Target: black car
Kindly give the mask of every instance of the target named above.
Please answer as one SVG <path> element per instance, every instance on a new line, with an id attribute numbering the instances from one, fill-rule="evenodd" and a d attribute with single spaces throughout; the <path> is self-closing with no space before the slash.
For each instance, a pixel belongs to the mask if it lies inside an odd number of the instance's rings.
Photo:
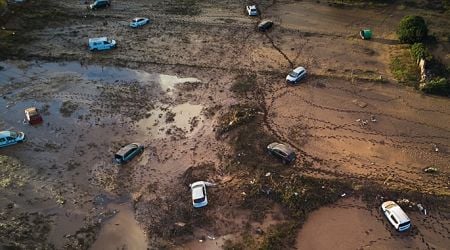
<path id="1" fill-rule="evenodd" d="M 123 164 L 129 161 L 139 154 L 143 152 L 144 148 L 144 147 L 142 144 L 138 143 L 132 143 L 122 148 L 115 154 L 114 158 L 117 163 L 122 164 Z"/>
<path id="2" fill-rule="evenodd" d="M 94 3 L 89 6 L 91 8 L 89 9 L 95 10 L 101 8 L 105 8 L 110 6 L 110 1 L 108 0 L 96 0 Z"/>
<path id="3" fill-rule="evenodd" d="M 273 21 L 269 20 L 265 20 L 261 21 L 258 25 L 258 30 L 262 32 L 264 32 L 270 29 L 273 25 Z"/>
<path id="4" fill-rule="evenodd" d="M 277 143 L 276 142 L 269 144 L 267 147 L 268 152 L 272 155 L 280 159 L 281 159 L 284 164 L 288 164 L 294 162 L 296 158 L 296 155 L 293 149 L 286 145 L 281 143 Z"/>

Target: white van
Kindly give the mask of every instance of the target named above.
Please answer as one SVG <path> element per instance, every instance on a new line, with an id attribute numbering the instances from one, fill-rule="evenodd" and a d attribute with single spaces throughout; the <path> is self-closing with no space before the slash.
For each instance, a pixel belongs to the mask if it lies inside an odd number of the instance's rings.
<path id="1" fill-rule="evenodd" d="M 409 218 L 399 205 L 394 202 L 395 201 L 387 201 L 383 203 L 382 202 L 381 208 L 384 214 L 387 218 L 389 222 L 393 225 L 395 229 L 401 232 L 407 230 L 411 227 L 411 223 Z"/>
<path id="2" fill-rule="evenodd" d="M 111 49 L 116 47 L 116 41 L 114 40 L 108 40 L 107 37 L 101 37 L 99 38 L 90 38 L 89 41 L 88 45 L 90 50 L 92 51 L 107 50 Z"/>
<path id="3" fill-rule="evenodd" d="M 25 141 L 25 135 L 23 132 L 7 131 L 0 131 L 0 147 L 4 147 Z"/>

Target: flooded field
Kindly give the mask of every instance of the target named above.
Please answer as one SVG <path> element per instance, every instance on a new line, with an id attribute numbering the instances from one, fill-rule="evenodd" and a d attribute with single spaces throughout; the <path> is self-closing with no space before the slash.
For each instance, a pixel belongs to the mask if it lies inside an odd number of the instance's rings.
<path id="1" fill-rule="evenodd" d="M 394 30 L 405 14 L 423 15 L 436 39 L 435 49 L 444 63 L 448 63 L 448 29 L 450 22 L 445 12 L 402 3 L 380 3 L 367 5 L 309 1 L 258 1 L 259 17 L 248 17 L 242 1 L 146 1 L 140 0 L 113 2 L 109 8 L 90 12 L 83 1 L 30 0 L 21 5 L 9 5 L 15 15 L 0 16 L 0 47 L 5 58 L 0 59 L 0 130 L 22 131 L 27 136 L 25 142 L 0 149 L 0 248 L 37 249 L 398 249 L 446 249 L 450 244 L 450 182 L 450 99 L 426 94 L 398 83 L 391 71 L 391 56 L 401 48 Z M 398 201 L 411 219 L 414 228 L 406 233 L 397 233 L 378 210 L 384 200 Z M 280 141 L 292 147 L 297 156 L 296 161 L 287 166 L 267 153 L 267 144 Z M 214 184 L 206 189 L 208 205 L 200 209 L 194 208 L 189 183 L 207 181 Z M 114 156 L 122 147 L 136 141 L 146 148 L 126 164 L 115 163 Z M 88 38 L 106 36 L 117 41 L 117 49 L 95 53 L 87 49 Z M 308 76 L 296 85 L 285 84 L 286 74 L 298 65 L 307 68 Z M 31 126 L 26 120 L 24 110 L 35 106 L 42 115 L 43 123 Z M 138 29 L 130 29 L 129 20 L 136 16 L 149 17 L 152 23 Z M 258 32 L 256 26 L 261 19 L 271 19 L 275 25 L 267 33 Z M 373 40 L 361 40 L 357 34 L 361 28 L 372 28 Z M 419 203 L 428 210 L 427 216 L 416 208 Z"/>

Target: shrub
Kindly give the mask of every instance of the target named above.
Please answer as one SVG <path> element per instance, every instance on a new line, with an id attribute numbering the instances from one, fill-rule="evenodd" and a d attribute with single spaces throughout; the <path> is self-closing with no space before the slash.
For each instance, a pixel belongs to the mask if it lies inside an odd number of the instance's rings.
<path id="1" fill-rule="evenodd" d="M 428 29 L 424 19 L 419 16 L 405 16 L 400 22 L 397 30 L 397 34 L 401 43 L 407 43 L 411 44 L 421 42 L 426 38 L 428 33 Z"/>
<path id="2" fill-rule="evenodd" d="M 445 78 L 441 77 L 442 78 L 437 78 L 432 80 L 428 83 L 422 87 L 422 91 L 424 91 L 426 93 L 445 96 L 450 96 L 450 85 L 449 81 Z"/>
<path id="3" fill-rule="evenodd" d="M 426 60 L 426 61 L 430 61 L 432 58 L 432 56 L 426 47 L 423 43 L 414 43 L 411 47 L 411 54 L 414 58 L 414 59 L 418 60 L 422 58 Z"/>

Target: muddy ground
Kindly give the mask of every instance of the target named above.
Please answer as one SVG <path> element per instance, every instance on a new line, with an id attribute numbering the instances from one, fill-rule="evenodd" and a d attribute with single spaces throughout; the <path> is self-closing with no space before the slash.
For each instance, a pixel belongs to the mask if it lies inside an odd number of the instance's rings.
<path id="1" fill-rule="evenodd" d="M 35 9 L 26 15 L 11 15 L 2 25 L 6 31 L 16 33 L 2 41 L 4 60 L 0 62 L 0 128 L 24 131 L 28 137 L 26 143 L 0 149 L 0 229 L 0 243 L 2 247 L 58 249 L 163 249 L 259 249 L 396 248 L 445 249 L 450 243 L 449 200 L 450 168 L 450 99 L 425 95 L 397 83 L 389 71 L 390 56 L 398 49 L 394 28 L 404 15 L 418 13 L 425 17 L 431 30 L 440 40 L 435 49 L 448 66 L 448 41 L 442 40 L 449 32 L 450 20 L 440 11 L 413 7 L 400 3 L 376 6 L 346 6 L 304 1 L 258 1 L 262 17 L 247 18 L 241 1 L 125 1 L 114 1 L 109 9 L 92 12 L 87 10 L 84 1 L 51 1 L 9 7 L 17 11 Z M 413 221 L 413 229 L 405 234 L 395 233 L 376 208 L 386 199 L 399 200 Z M 267 156 L 264 147 L 274 140 L 290 144 L 299 154 L 295 164 L 286 166 Z M 203 209 L 192 209 L 188 184 L 197 180 L 208 180 L 218 185 L 208 189 L 209 205 Z M 143 154 L 124 166 L 113 164 L 112 155 L 122 146 L 131 142 L 142 142 L 146 148 Z M 87 38 L 106 35 L 118 41 L 118 48 L 108 52 L 92 53 L 87 50 Z M 299 86 L 285 85 L 284 76 L 295 66 L 305 66 L 310 74 Z M 44 124 L 32 127 L 25 123 L 23 110 L 30 106 L 37 106 L 43 114 Z M 130 17 L 147 16 L 153 21 L 150 25 L 134 30 L 127 27 Z M 255 31 L 259 18 L 271 18 L 276 24 L 270 32 L 263 34 Z M 375 35 L 372 41 L 361 41 L 356 34 L 363 27 L 372 27 Z M 427 208 L 427 216 L 417 210 L 418 202 Z M 424 173 L 426 167 L 435 167 L 438 172 Z M 318 241 L 317 234 L 330 236 Z"/>

